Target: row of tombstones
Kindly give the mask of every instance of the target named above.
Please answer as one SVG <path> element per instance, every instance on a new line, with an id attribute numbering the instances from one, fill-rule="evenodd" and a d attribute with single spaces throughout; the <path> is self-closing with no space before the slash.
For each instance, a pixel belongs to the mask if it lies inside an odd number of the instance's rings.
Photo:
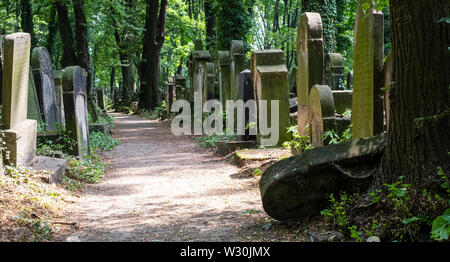
<path id="1" fill-rule="evenodd" d="M 322 20 L 320 14 L 307 12 L 302 14 L 298 27 L 297 38 L 298 72 L 293 71 L 289 77 L 283 50 L 260 50 L 252 52 L 251 70 L 246 69 L 243 41 L 232 40 L 230 51 L 219 51 L 217 63 L 218 77 L 216 77 L 216 65 L 212 63 L 210 53 L 204 49 L 201 40 L 195 42 L 195 49 L 191 54 L 187 65 L 189 74 L 190 89 L 186 84 L 186 79 L 180 76 L 171 77 L 167 83 L 166 102 L 170 108 L 173 100 L 182 98 L 192 102 L 194 92 L 202 92 L 203 103 L 210 99 L 219 99 L 225 107 L 226 100 L 264 100 L 268 101 L 279 100 L 279 119 L 280 145 L 290 138 L 286 133 L 287 128 L 296 121 L 300 135 L 310 135 L 313 146 L 323 146 L 323 133 L 332 130 L 342 132 L 351 124 L 354 139 L 369 137 L 382 132 L 389 121 L 388 94 L 383 94 L 382 89 L 392 83 L 392 61 L 389 56 L 384 62 L 384 26 L 383 13 L 376 11 L 364 12 L 359 5 L 355 30 L 354 65 L 354 80 L 352 71 L 345 77 L 342 56 L 336 53 L 324 54 Z M 290 101 L 289 87 L 294 83 L 292 74 L 296 74 L 297 98 Z M 352 109 L 352 119 L 341 116 L 347 109 Z M 354 90 L 340 90 L 346 79 L 348 89 L 352 85 Z M 298 112 L 292 114 L 291 108 L 294 103 Z M 271 119 L 270 111 L 262 118 Z"/>
<path id="2" fill-rule="evenodd" d="M 86 71 L 78 66 L 70 66 L 61 71 L 54 71 L 49 53 L 44 47 L 38 47 L 31 50 L 30 35 L 26 33 L 16 33 L 11 35 L 1 36 L 0 41 L 2 62 L 0 71 L 1 81 L 0 91 L 2 104 L 2 128 L 5 135 L 6 149 L 10 154 L 10 164 L 15 165 L 25 165 L 34 159 L 36 151 L 37 127 L 38 123 L 44 123 L 46 131 L 56 131 L 59 126 L 64 127 L 76 143 L 71 153 L 86 161 L 90 155 L 89 140 L 89 131 L 87 107 L 86 78 Z"/>

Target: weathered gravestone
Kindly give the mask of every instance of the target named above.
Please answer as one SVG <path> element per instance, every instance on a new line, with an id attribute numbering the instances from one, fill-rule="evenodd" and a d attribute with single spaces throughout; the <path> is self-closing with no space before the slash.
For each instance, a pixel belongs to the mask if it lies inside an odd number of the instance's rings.
<path id="1" fill-rule="evenodd" d="M 180 75 L 177 74 L 175 77 L 176 89 L 176 93 L 175 91 L 176 96 L 176 100 L 186 99 L 185 92 L 186 94 L 186 79 L 184 76 Z"/>
<path id="2" fill-rule="evenodd" d="M 314 85 L 310 92 L 308 110 L 309 114 L 309 118 L 311 143 L 313 147 L 318 147 L 323 146 L 323 134 L 328 131 L 336 130 L 336 122 L 334 100 L 333 95 L 331 90 L 328 86 L 324 85 Z"/>
<path id="3" fill-rule="evenodd" d="M 230 62 L 230 58 L 229 51 L 218 51 L 218 59 L 219 81 L 219 88 L 221 92 L 221 96 L 220 101 L 222 102 L 223 108 L 226 108 L 226 101 L 231 100 L 231 88 L 230 77 L 229 77 L 231 73 Z"/>
<path id="4" fill-rule="evenodd" d="M 3 47 L 3 56 L 4 62 L 3 66 L 2 99 L 2 118 L 5 130 L 5 147 L 10 153 L 10 163 L 13 165 L 21 165 L 26 164 L 32 160 L 35 156 L 36 150 L 37 122 L 34 120 L 27 120 L 28 100 L 28 89 L 30 73 L 30 69 L 29 65 L 30 59 L 30 35 L 26 33 L 17 33 L 5 36 Z"/>
<path id="5" fill-rule="evenodd" d="M 172 106 L 174 99 L 174 87 L 175 83 L 174 81 L 174 77 L 168 77 L 168 81 L 166 83 L 166 98 L 165 96 L 166 108 L 168 112 L 169 112 Z"/>
<path id="6" fill-rule="evenodd" d="M 308 115 L 308 103 L 309 93 L 312 87 L 317 84 L 321 85 L 323 82 L 323 29 L 321 16 L 317 13 L 306 12 L 301 16 L 298 27 L 297 38 L 297 47 L 298 65 L 297 84 L 298 106 L 298 131 L 300 135 L 307 135 Z"/>
<path id="7" fill-rule="evenodd" d="M 43 123 L 42 114 L 40 108 L 38 96 L 35 85 L 34 78 L 30 67 L 29 78 L 28 97 L 27 114 L 27 118 L 32 120 L 36 120 L 38 124 Z"/>
<path id="8" fill-rule="evenodd" d="M 351 90 L 338 90 L 336 91 L 332 91 L 334 99 L 334 103 L 337 115 L 338 114 L 342 114 L 346 112 L 347 110 L 352 108 L 352 103 L 353 91 Z"/>
<path id="9" fill-rule="evenodd" d="M 355 140 L 351 142 L 332 145 L 307 150 L 303 155 L 296 156 L 280 161 L 267 169 L 262 176 L 259 185 L 262 199 L 263 207 L 267 214 L 276 219 L 282 221 L 296 220 L 304 217 L 320 215 L 320 211 L 329 205 L 328 199 L 331 193 L 337 195 L 343 191 L 348 193 L 361 192 L 367 189 L 370 183 L 372 176 L 378 168 L 386 143 L 386 136 L 381 134 L 374 137 Z"/>
<path id="10" fill-rule="evenodd" d="M 5 37 L 5 35 L 0 35 L 0 102 L 2 98 L 2 88 L 3 76 L 2 78 L 3 72 L 3 59 L 4 61 L 3 52 L 3 45 Z"/>
<path id="11" fill-rule="evenodd" d="M 284 52 L 281 50 L 261 50 L 252 52 L 252 77 L 254 85 L 254 95 L 257 103 L 258 119 L 258 124 L 262 121 L 266 121 L 268 127 L 272 126 L 272 118 L 278 119 L 278 123 L 279 139 L 277 145 L 281 145 L 285 142 L 289 140 L 289 136 L 287 132 L 290 122 L 289 100 L 288 79 L 288 71 L 285 62 Z M 278 101 L 279 105 L 278 115 L 272 115 L 272 101 Z M 264 146 L 264 140 L 270 137 L 263 134 L 262 136 L 260 131 L 257 137 L 257 143 Z M 260 101 L 267 101 L 267 108 L 266 112 L 263 111 L 259 104 Z"/>
<path id="12" fill-rule="evenodd" d="M 60 122 L 60 117 L 58 113 L 56 98 L 56 92 L 53 73 L 53 69 L 50 55 L 45 47 L 35 47 L 32 53 L 31 64 L 33 71 L 34 80 L 39 101 L 40 109 L 47 130 L 52 131 L 57 130 L 57 123 Z"/>
<path id="13" fill-rule="evenodd" d="M 368 0 L 360 0 L 358 4 L 355 33 L 354 62 L 354 88 L 352 112 L 353 137 L 356 139 L 364 137 L 370 137 L 376 134 L 383 132 L 383 102 L 381 89 L 384 85 L 383 80 L 384 40 L 384 17 L 382 13 L 370 8 L 367 10 L 363 10 L 363 5 Z"/>
<path id="14" fill-rule="evenodd" d="M 207 63 L 210 62 L 211 58 L 209 51 L 203 50 L 197 50 L 192 52 L 192 56 L 193 66 L 194 67 L 192 76 L 193 78 L 192 86 L 190 92 L 191 102 L 193 102 L 195 92 L 198 92 L 202 94 L 202 104 L 206 103 L 207 99 L 207 86 L 205 86 L 206 73 L 207 67 Z"/>
<path id="15" fill-rule="evenodd" d="M 104 93 L 104 89 L 101 88 L 96 90 L 97 96 L 98 105 L 101 110 L 106 110 L 105 97 Z"/>
<path id="16" fill-rule="evenodd" d="M 88 160 L 90 155 L 89 138 L 89 131 L 87 107 L 86 80 L 84 69 L 78 66 L 73 66 L 65 68 L 62 79 L 64 94 L 63 92 L 65 114 L 66 128 L 72 138 L 76 141 L 76 145 L 74 149 L 71 153 L 80 157 L 81 160 Z"/>
<path id="17" fill-rule="evenodd" d="M 249 101 L 254 101 L 254 97 L 253 82 L 251 78 L 251 71 L 247 69 L 240 73 L 239 90 L 238 95 L 238 99 L 243 101 L 245 105 Z M 251 126 L 251 120 L 256 123 L 256 119 L 257 119 L 256 115 L 251 116 L 250 114 L 256 114 L 256 112 L 251 112 L 249 107 L 244 107 L 244 117 L 245 135 L 238 136 L 241 141 L 248 141 L 255 140 L 256 136 L 250 134 L 252 129 Z M 238 115 L 239 117 L 239 112 Z"/>
<path id="18" fill-rule="evenodd" d="M 324 61 L 324 84 L 329 86 L 333 90 L 345 90 L 345 78 L 343 60 L 342 55 L 338 53 L 329 53 L 325 54 Z"/>
<path id="19" fill-rule="evenodd" d="M 347 89 L 348 90 L 352 90 L 353 88 L 353 71 L 349 71 L 347 75 L 346 81 Z"/>
<path id="20" fill-rule="evenodd" d="M 245 68 L 245 54 L 244 45 L 243 41 L 239 40 L 232 40 L 231 44 L 230 53 L 230 74 L 231 78 L 230 80 L 231 100 L 236 100 L 238 96 L 239 80 L 239 75 Z"/>
<path id="21" fill-rule="evenodd" d="M 207 96 L 208 100 L 217 99 L 219 98 L 219 95 L 216 89 L 215 82 L 216 82 L 215 67 L 214 63 L 207 63 L 207 70 L 206 79 L 205 85 L 207 89 Z"/>
<path id="22" fill-rule="evenodd" d="M 56 102 L 58 110 L 58 113 L 61 120 L 60 122 L 63 127 L 65 127 L 65 118 L 64 107 L 63 94 L 63 90 L 62 81 L 63 71 L 57 70 L 58 71 L 54 71 L 54 78 L 56 94 Z"/>
<path id="23" fill-rule="evenodd" d="M 289 86 L 290 98 L 296 98 L 297 96 L 297 76 L 298 70 L 297 66 L 292 66 L 289 72 Z"/>

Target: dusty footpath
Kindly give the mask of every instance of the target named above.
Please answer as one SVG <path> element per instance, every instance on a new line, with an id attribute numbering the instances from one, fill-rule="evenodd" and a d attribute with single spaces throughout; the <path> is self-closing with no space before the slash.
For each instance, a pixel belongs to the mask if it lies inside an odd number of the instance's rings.
<path id="1" fill-rule="evenodd" d="M 114 150 L 103 154 L 103 160 L 109 164 L 109 169 L 102 183 L 87 186 L 78 201 L 69 206 L 71 220 L 78 221 L 78 227 L 63 235 L 60 240 L 74 239 L 84 241 L 164 241 L 291 241 L 300 240 L 297 235 L 265 214 L 262 208 L 257 177 L 242 178 L 236 175 L 241 171 L 229 161 L 210 150 L 197 148 L 197 143 L 188 137 L 176 137 L 171 132 L 169 122 L 162 122 L 145 119 L 139 116 L 131 116 L 115 113 L 116 123 L 113 137 L 122 141 Z"/>

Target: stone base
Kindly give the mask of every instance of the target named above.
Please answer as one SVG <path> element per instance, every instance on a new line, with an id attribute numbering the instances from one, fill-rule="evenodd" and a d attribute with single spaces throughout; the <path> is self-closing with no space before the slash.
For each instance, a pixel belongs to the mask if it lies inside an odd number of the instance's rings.
<path id="1" fill-rule="evenodd" d="M 25 165 L 31 161 L 32 161 L 36 154 L 37 125 L 37 121 L 33 120 L 26 120 L 21 123 L 13 128 L 4 131 L 5 135 L 5 146 L 7 151 L 9 151 L 9 164 L 14 166 L 21 165 Z"/>
<path id="2" fill-rule="evenodd" d="M 236 150 L 243 149 L 252 148 L 256 147 L 256 142 L 254 141 L 220 141 L 222 142 L 217 142 L 217 149 L 219 153 L 220 154 L 224 156 L 236 151 Z"/>
<path id="3" fill-rule="evenodd" d="M 42 178 L 43 181 L 50 184 L 54 184 L 62 182 L 63 177 L 67 169 L 67 160 L 63 159 L 54 158 L 48 157 L 38 156 L 31 161 L 26 167 L 30 168 L 36 171 L 48 171 L 48 174 L 43 175 Z"/>
<path id="4" fill-rule="evenodd" d="M 265 149 L 248 149 L 236 151 L 233 157 L 233 161 L 236 166 L 243 167 L 249 165 L 254 162 L 265 161 L 277 161 L 283 158 L 290 157 L 292 155 L 289 149 L 273 148 L 269 148 Z"/>

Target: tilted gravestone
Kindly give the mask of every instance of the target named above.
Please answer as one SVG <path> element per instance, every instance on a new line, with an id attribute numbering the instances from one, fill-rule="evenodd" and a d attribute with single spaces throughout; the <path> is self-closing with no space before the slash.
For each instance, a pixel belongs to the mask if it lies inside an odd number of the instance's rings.
<path id="1" fill-rule="evenodd" d="M 238 99 L 243 101 L 245 105 L 245 103 L 250 100 L 254 100 L 254 96 L 253 83 L 251 76 L 251 71 L 247 69 L 240 73 L 239 90 L 238 95 Z M 250 135 L 251 125 L 250 121 L 251 119 L 250 112 L 251 114 L 250 109 L 246 107 L 244 113 L 244 126 L 249 128 L 245 128 L 245 135 L 241 136 L 239 136 L 239 139 L 243 141 L 248 141 L 255 140 L 257 136 L 254 136 Z M 253 116 L 254 119 L 256 119 L 256 116 Z M 255 113 L 257 112 L 252 112 Z"/>
<path id="2" fill-rule="evenodd" d="M 40 108 L 47 131 L 48 130 L 52 131 L 57 129 L 57 125 L 60 121 L 60 117 L 58 113 L 56 98 L 56 90 L 54 81 L 53 70 L 51 59 L 50 55 L 45 47 L 37 47 L 33 49 L 32 54 L 31 63 L 33 71 L 34 80 L 39 101 Z"/>
<path id="3" fill-rule="evenodd" d="M 216 90 L 215 81 L 216 83 L 215 67 L 214 63 L 206 63 L 207 67 L 206 80 L 205 84 L 207 91 L 207 96 L 208 100 L 217 99 L 219 98 L 219 95 L 217 91 Z"/>
<path id="4" fill-rule="evenodd" d="M 62 81 L 63 71 L 57 70 L 58 71 L 54 71 L 54 79 L 56 94 L 56 102 L 58 110 L 59 117 L 61 121 L 60 120 L 60 124 L 64 127 L 65 127 L 65 118 L 64 107 L 63 94 L 63 90 Z"/>
<path id="5" fill-rule="evenodd" d="M 342 55 L 338 53 L 329 53 L 325 54 L 324 61 L 324 84 L 329 86 L 333 90 L 345 90 L 345 78 L 343 60 Z"/>
<path id="6" fill-rule="evenodd" d="M 38 96 L 37 93 L 33 75 L 30 67 L 29 80 L 28 95 L 27 116 L 28 119 L 36 120 L 38 124 L 43 123 L 42 115 L 41 113 Z"/>
<path id="7" fill-rule="evenodd" d="M 5 130 L 5 136 L 6 148 L 10 153 L 10 163 L 13 165 L 26 164 L 32 160 L 35 156 L 36 150 L 37 122 L 34 120 L 27 120 L 28 100 L 28 92 L 30 73 L 30 50 L 31 44 L 30 35 L 26 33 L 17 33 L 5 36 L 3 48 L 4 48 L 3 55 L 4 62 L 3 66 L 2 99 L 2 118 Z"/>
<path id="8" fill-rule="evenodd" d="M 281 145 L 290 139 L 287 130 L 290 124 L 289 95 L 288 84 L 288 71 L 285 62 L 284 52 L 281 50 L 261 50 L 252 52 L 252 75 L 254 86 L 254 95 L 257 103 L 258 119 L 259 124 L 262 120 L 267 122 L 269 127 L 272 125 L 271 104 L 272 101 L 279 101 L 279 112 L 277 116 L 273 116 L 279 119 L 278 125 L 279 139 L 277 145 Z M 267 101 L 267 110 L 266 114 L 262 114 L 263 112 L 259 105 L 259 101 Z M 262 138 L 266 139 L 269 136 L 262 136 L 260 132 L 257 136 L 257 143 L 260 145 L 264 145 L 262 142 Z"/>
<path id="9" fill-rule="evenodd" d="M 328 131 L 336 130 L 336 125 L 335 108 L 333 94 L 331 90 L 328 86 L 324 85 L 314 85 L 310 92 L 308 110 L 309 114 L 309 118 L 311 143 L 313 147 L 319 147 L 323 146 L 323 134 Z"/>
<path id="10" fill-rule="evenodd" d="M 298 106 L 298 131 L 300 135 L 307 135 L 308 115 L 308 103 L 309 93 L 312 87 L 317 84 L 323 84 L 323 29 L 321 16 L 317 13 L 306 12 L 301 17 L 298 25 L 297 38 L 297 47 L 298 65 L 297 84 Z"/>
<path id="11" fill-rule="evenodd" d="M 219 88 L 221 92 L 221 97 L 220 99 L 224 108 L 226 108 L 226 102 L 227 100 L 231 100 L 231 92 L 230 73 L 231 75 L 230 60 L 229 51 L 218 51 L 218 59 L 219 81 Z"/>
<path id="12" fill-rule="evenodd" d="M 243 41 L 239 40 L 232 40 L 231 44 L 230 53 L 230 75 L 231 79 L 230 80 L 231 100 L 236 100 L 238 95 L 239 81 L 239 75 L 245 68 L 245 54 L 244 45 Z"/>
<path id="13" fill-rule="evenodd" d="M 85 70 L 78 66 L 73 66 L 65 68 L 62 79 L 63 87 L 63 92 L 65 114 L 66 128 L 72 138 L 76 141 L 76 145 L 74 149 L 71 153 L 80 157 L 81 160 L 88 160 L 90 155 L 89 138 L 89 131 L 87 107 L 86 79 Z"/>
<path id="14" fill-rule="evenodd" d="M 354 88 L 352 114 L 353 136 L 355 139 L 372 136 L 379 133 L 383 132 L 383 102 L 381 89 L 384 85 L 383 72 L 384 48 L 384 17 L 382 13 L 370 8 L 367 10 L 363 10 L 363 5 L 369 0 L 360 0 L 358 4 L 355 33 L 354 62 Z"/>

